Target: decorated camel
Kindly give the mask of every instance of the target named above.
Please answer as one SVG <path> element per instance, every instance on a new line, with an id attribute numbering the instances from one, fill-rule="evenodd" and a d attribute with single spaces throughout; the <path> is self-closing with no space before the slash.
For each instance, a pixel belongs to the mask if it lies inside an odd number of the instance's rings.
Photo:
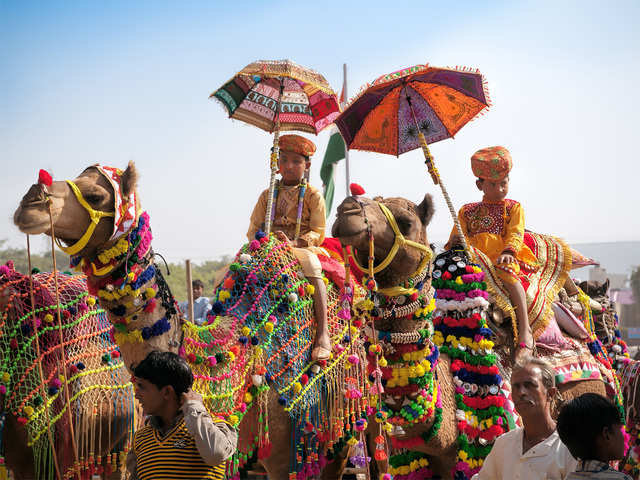
<path id="1" fill-rule="evenodd" d="M 239 429 L 239 448 L 234 460 L 228 464 L 228 475 L 235 476 L 240 468 L 258 459 L 272 478 L 286 478 L 293 474 L 303 478 L 316 475 L 325 465 L 325 453 L 330 456 L 344 444 L 346 434 L 353 436 L 367 406 L 362 395 L 365 381 L 363 351 L 358 329 L 349 324 L 348 312 L 336 286 L 331 281 L 328 285 L 331 333 L 336 343 L 335 357 L 321 368 L 309 363 L 312 317 L 311 290 L 289 248 L 262 233 L 240 252 L 223 282 L 207 324 L 200 326 L 184 321 L 154 259 L 148 214 L 140 210 L 135 190 L 137 172 L 131 163 L 125 171 L 97 166 L 89 167 L 73 181 L 42 181 L 30 188 L 13 218 L 23 232 L 51 234 L 48 221 L 51 214 L 58 244 L 72 256 L 72 264 L 86 273 L 89 292 L 97 296 L 113 325 L 112 336 L 119 346 L 126 367 L 130 370 L 152 350 L 166 350 L 180 353 L 191 363 L 195 376 L 194 389 L 203 395 L 207 407 L 214 414 L 222 416 Z M 325 478 L 336 478 L 326 468 Z"/>
<path id="2" fill-rule="evenodd" d="M 84 277 L 58 274 L 56 279 L 51 273 L 36 273 L 31 278 L 14 270 L 13 263 L 0 266 L 0 402 L 2 413 L 0 424 L 0 454 L 4 464 L 0 468 L 9 468 L 18 479 L 84 478 L 95 474 L 102 478 L 118 479 L 124 475 L 124 457 L 131 444 L 135 423 L 133 388 L 116 346 L 109 338 L 110 324 L 92 296 L 88 295 Z M 56 283 L 60 299 L 60 319 L 57 314 Z"/>
<path id="3" fill-rule="evenodd" d="M 493 420 L 478 423 L 471 410 L 460 409 L 459 396 L 504 396 L 500 389 L 501 378 L 489 343 L 482 343 L 482 354 L 494 359 L 486 373 L 497 390 L 479 391 L 463 378 L 461 362 L 452 362 L 432 341 L 431 317 L 433 308 L 430 269 L 431 254 L 425 231 L 434 209 L 428 197 L 418 206 L 403 199 L 347 199 L 340 208 L 333 234 L 354 247 L 361 266 L 367 262 L 368 229 L 374 239 L 373 262 L 385 266 L 374 279 L 364 283 L 369 291 L 345 281 L 340 268 L 335 268 L 328 285 L 333 358 L 325 365 L 311 365 L 308 360 L 312 337 L 312 307 L 309 287 L 286 245 L 260 233 L 240 250 L 216 294 L 208 325 L 198 326 L 183 320 L 153 258 L 148 214 L 140 213 L 135 191 L 137 173 L 132 163 L 124 171 L 89 166 L 75 181 L 32 185 L 13 219 L 25 233 L 48 233 L 49 212 L 41 200 L 50 197 L 56 234 L 64 247 L 72 250 L 72 261 L 87 274 L 90 292 L 96 293 L 114 326 L 113 333 L 128 369 L 155 349 L 179 352 L 191 362 L 196 378 L 195 388 L 203 395 L 208 408 L 240 428 L 239 450 L 227 471 L 231 475 L 257 458 L 272 478 L 308 478 L 324 467 L 324 455 L 336 454 L 345 441 L 356 448 L 369 421 L 369 433 L 375 424 L 392 434 L 392 446 L 433 455 L 429 469 L 446 477 L 454 464 L 465 473 L 455 447 L 465 439 L 459 434 L 460 416 L 468 415 L 469 435 L 486 450 L 495 434 Z M 603 391 L 601 380 L 562 384 L 566 398 L 585 391 Z M 371 443 L 376 459 L 383 464 L 388 460 L 384 435 L 374 435 Z M 112 239 L 114 227 L 129 217 L 130 227 L 118 241 Z M 413 462 L 408 456 L 390 460 L 394 469 L 405 471 L 401 461 Z M 469 287 L 474 287 L 480 273 L 470 266 Z M 367 386 L 364 373 L 365 348 L 369 363 Z M 376 318 L 375 331 L 365 328 L 367 321 Z M 426 467 L 428 461 L 420 455 L 417 464 Z M 488 340 L 486 327 L 479 338 Z M 440 344 L 451 350 L 446 337 Z M 385 385 L 392 395 L 381 394 Z M 356 305 L 351 319 L 350 305 Z M 388 215 L 379 206 L 385 204 Z"/>
<path id="4" fill-rule="evenodd" d="M 396 220 L 397 230 L 408 239 L 426 245 L 426 225 L 431 217 L 423 215 L 424 203 L 416 205 L 404 199 L 369 199 L 362 197 L 348 197 L 338 209 L 338 217 L 332 231 L 333 235 L 355 248 L 360 265 L 365 265 L 370 246 L 370 237 L 375 239 L 374 257 L 377 263 L 382 262 L 397 241 L 398 236 L 380 204 L 388 206 Z M 375 325 L 377 330 L 396 332 L 410 331 L 415 323 L 411 316 L 401 318 L 408 312 L 405 303 L 409 303 L 411 296 L 393 296 L 398 292 L 397 285 L 413 285 L 417 281 L 406 272 L 416 272 L 422 259 L 419 250 L 405 245 L 388 265 L 388 271 L 382 270 L 375 277 L 380 288 L 377 301 L 378 318 Z M 434 284 L 438 290 L 438 299 L 453 298 L 461 294 L 450 293 L 453 288 L 463 287 L 466 282 L 464 273 L 468 271 L 469 287 L 474 287 L 474 272 L 463 252 L 452 252 L 437 258 L 431 272 Z M 458 432 L 454 412 L 461 410 L 458 396 L 455 407 L 443 408 L 443 420 L 439 435 L 421 445 L 411 441 L 412 449 L 419 449 L 435 456 L 432 462 L 444 462 L 450 465 L 456 454 L 451 455 Z M 486 315 L 494 333 L 495 349 L 499 354 L 495 365 L 498 369 L 490 372 L 509 378 L 513 347 L 513 330 L 511 322 L 505 322 L 508 314 L 500 311 L 500 315 Z M 559 388 L 565 401 L 588 391 L 593 391 L 604 394 L 605 390 L 601 374 L 593 375 L 571 375 L 568 366 L 566 372 L 561 365 L 558 369 Z M 435 341 L 441 347 L 439 364 L 448 365 L 452 363 L 445 350 L 459 359 L 460 342 L 448 349 L 443 344 L 452 333 L 455 338 L 460 323 L 449 319 L 450 314 L 444 315 L 444 323 L 438 320 L 438 316 L 443 317 L 439 304 L 433 318 L 436 329 Z M 465 382 L 464 375 L 454 375 L 453 380 L 449 372 L 439 375 L 438 381 L 441 386 L 444 404 L 452 400 L 454 391 L 460 395 L 460 388 L 465 390 L 462 396 L 481 390 L 470 381 Z M 584 371 L 598 368 L 598 363 L 577 339 L 565 339 L 569 349 L 575 346 L 580 352 L 554 352 L 561 361 L 568 359 L 585 366 Z M 404 438 L 422 434 L 421 430 L 430 431 L 430 425 L 417 424 L 409 431 L 405 428 Z M 545 324 L 560 332 L 551 313 L 551 308 L 547 308 Z M 390 408 L 398 408 L 404 399 L 386 396 L 392 402 Z M 490 291 L 489 301 L 493 310 L 498 310 L 495 299 L 496 291 Z M 489 273 L 478 286 L 484 282 L 488 288 L 495 281 L 490 275 L 491 271 L 487 269 Z M 387 318 L 383 311 L 385 305 L 398 313 Z M 446 309 L 448 300 L 442 300 L 442 306 Z M 485 446 L 487 442 L 483 442 L 479 436 L 480 445 Z M 450 274 L 462 269 L 462 274 Z M 542 346 L 539 352 L 546 352 Z M 459 320 L 462 315 L 455 313 Z M 466 297 L 465 302 L 472 301 Z"/>

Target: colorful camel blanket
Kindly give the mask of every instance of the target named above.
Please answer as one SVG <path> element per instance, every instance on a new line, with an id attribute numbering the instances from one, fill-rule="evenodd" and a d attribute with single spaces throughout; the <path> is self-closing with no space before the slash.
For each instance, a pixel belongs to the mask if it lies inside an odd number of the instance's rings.
<path id="1" fill-rule="evenodd" d="M 203 393 L 205 404 L 211 413 L 222 417 L 241 430 L 249 428 L 256 433 L 245 442 L 242 434 L 234 467 L 243 466 L 256 450 L 264 449 L 270 444 L 268 436 L 266 396 L 269 389 L 277 392 L 278 402 L 291 418 L 294 428 L 292 446 L 297 449 L 292 456 L 297 459 L 290 472 L 311 471 L 308 465 L 317 461 L 320 443 L 330 446 L 344 436 L 365 410 L 367 399 L 363 395 L 366 378 L 359 329 L 351 325 L 350 316 L 344 314 L 344 296 L 325 276 L 327 291 L 327 313 L 330 335 L 334 345 L 332 358 L 321 368 L 309 360 L 315 336 L 313 299 L 314 287 L 307 281 L 289 245 L 258 231 L 255 239 L 244 246 L 237 254 L 214 297 L 207 324 L 200 326 L 186 322 L 183 354 L 191 364 L 195 376 L 194 390 Z M 255 408 L 257 421 L 254 425 L 241 424 L 242 419 Z"/>
<path id="2" fill-rule="evenodd" d="M 525 243 L 529 246 L 541 264 L 540 269 L 525 279 L 529 321 L 536 340 L 542 335 L 553 315 L 552 304 L 554 299 L 568 277 L 572 264 L 572 252 L 570 247 L 561 239 L 554 237 L 535 233 L 527 232 L 524 238 Z M 496 273 L 493 263 L 486 255 L 477 249 L 472 247 L 473 252 L 477 261 L 486 275 L 487 288 L 500 308 L 511 317 L 515 319 L 515 312 L 509 300 L 508 295 Z"/>

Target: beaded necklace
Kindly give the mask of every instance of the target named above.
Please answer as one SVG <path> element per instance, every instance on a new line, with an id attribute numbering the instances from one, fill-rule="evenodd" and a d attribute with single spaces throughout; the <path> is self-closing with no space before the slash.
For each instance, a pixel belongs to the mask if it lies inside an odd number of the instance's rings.
<path id="1" fill-rule="evenodd" d="M 303 207 L 304 201 L 304 197 L 306 192 L 307 186 L 307 181 L 303 178 L 301 183 L 298 184 L 295 188 L 299 188 L 296 222 L 294 241 L 298 239 L 300 234 Z M 277 201 L 278 194 L 280 189 L 280 182 L 279 179 L 276 183 L 273 196 L 273 201 L 271 215 L 271 224 L 275 221 Z"/>

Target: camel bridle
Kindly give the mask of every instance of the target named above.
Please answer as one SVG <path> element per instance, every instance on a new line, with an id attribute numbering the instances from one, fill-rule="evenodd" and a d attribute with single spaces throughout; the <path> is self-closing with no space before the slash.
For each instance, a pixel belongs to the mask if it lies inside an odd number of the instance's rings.
<path id="1" fill-rule="evenodd" d="M 352 250 L 349 255 L 356 266 L 363 272 L 369 272 L 369 274 L 375 274 L 384 270 L 394 259 L 401 247 L 408 246 L 424 252 L 424 255 L 420 262 L 417 269 L 411 276 L 415 276 L 421 273 L 426 267 L 428 263 L 433 257 L 433 252 L 430 247 L 420 243 L 405 238 L 399 228 L 392 212 L 382 202 L 375 202 L 383 213 L 394 233 L 394 242 L 389 252 L 385 258 L 378 266 L 370 268 L 366 268 L 360 265 Z M 369 221 L 366 217 L 366 213 L 365 206 L 356 197 L 356 201 L 360 204 L 362 213 L 369 232 L 370 252 L 370 264 L 373 260 L 373 242 L 374 240 Z"/>

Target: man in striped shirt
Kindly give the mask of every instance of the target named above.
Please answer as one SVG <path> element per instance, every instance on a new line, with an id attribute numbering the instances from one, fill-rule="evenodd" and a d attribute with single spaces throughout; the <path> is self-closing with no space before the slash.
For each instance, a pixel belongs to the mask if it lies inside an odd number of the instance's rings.
<path id="1" fill-rule="evenodd" d="M 174 353 L 153 351 L 134 370 L 136 396 L 148 418 L 145 426 L 135 432 L 134 445 L 127 458 L 127 467 L 134 480 L 210 479 L 215 480 L 224 478 L 225 468 L 224 463 L 235 451 L 238 433 L 224 421 L 212 418 L 204 406 L 200 395 L 192 391 L 193 375 L 186 361 Z"/>

